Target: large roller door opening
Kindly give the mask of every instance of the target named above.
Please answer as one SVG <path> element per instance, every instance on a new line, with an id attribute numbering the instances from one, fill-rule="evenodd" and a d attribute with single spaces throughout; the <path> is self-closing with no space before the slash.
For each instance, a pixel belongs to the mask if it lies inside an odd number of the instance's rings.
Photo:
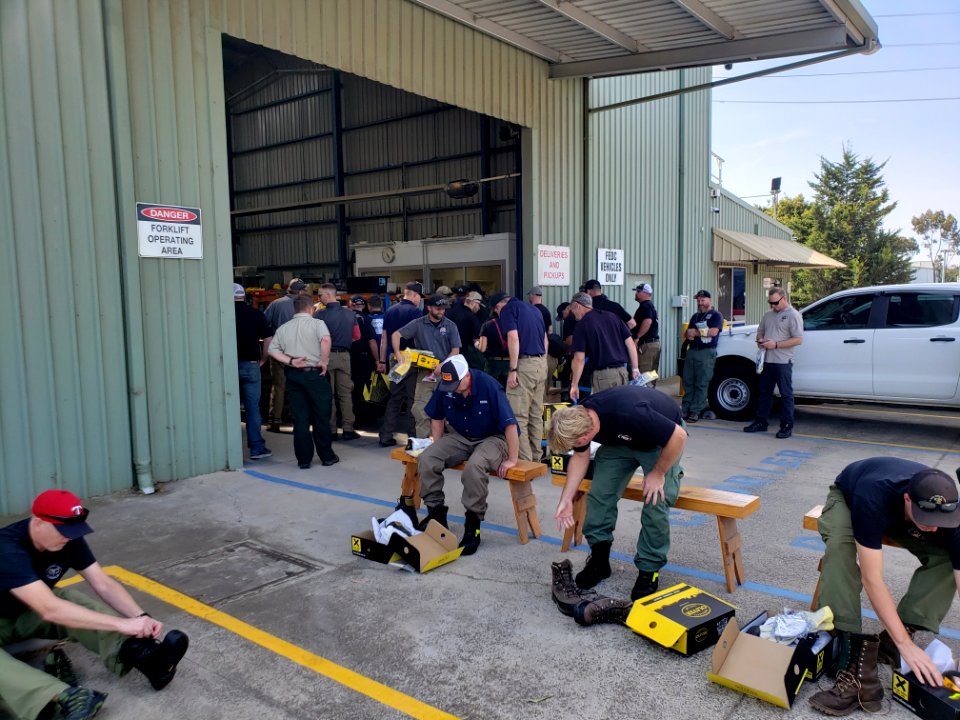
<path id="1" fill-rule="evenodd" d="M 430 288 L 476 282 L 487 291 L 513 287 L 521 266 L 516 248 L 522 247 L 520 220 L 520 127 L 226 36 L 223 48 L 235 277 L 243 285 L 269 288 L 297 276 L 315 283 L 357 275 L 386 275 L 393 284 L 420 279 Z"/>

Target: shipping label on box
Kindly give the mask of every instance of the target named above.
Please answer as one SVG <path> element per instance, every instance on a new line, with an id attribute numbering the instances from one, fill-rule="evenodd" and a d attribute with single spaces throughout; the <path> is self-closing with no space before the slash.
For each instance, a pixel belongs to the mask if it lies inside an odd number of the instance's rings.
<path id="1" fill-rule="evenodd" d="M 663 646 L 688 656 L 715 644 L 729 621 L 735 615 L 735 607 L 714 596 L 699 589 L 685 584 L 678 584 L 635 602 L 625 624 L 637 633 Z"/>
<path id="2" fill-rule="evenodd" d="M 956 692 L 945 687 L 935 687 L 926 685 L 920 682 L 912 672 L 904 674 L 894 669 L 892 677 L 892 692 L 894 700 L 925 720 L 960 720 L 960 693 Z"/>
<path id="3" fill-rule="evenodd" d="M 373 533 L 371 530 L 366 530 L 354 534 L 351 538 L 351 548 L 354 555 L 380 563 L 386 564 L 400 560 L 399 556 L 387 545 L 377 542 Z"/>
<path id="4" fill-rule="evenodd" d="M 707 674 L 711 681 L 786 709 L 791 707 L 808 675 L 812 654 L 813 640 L 809 637 L 803 638 L 794 646 L 785 645 L 740 631 L 735 619 L 726 626 L 713 652 L 711 670 Z"/>
<path id="5" fill-rule="evenodd" d="M 551 454 L 550 459 L 550 468 L 552 474 L 559 474 L 563 475 L 567 474 L 567 467 L 572 456 L 568 454 L 562 455 Z M 584 479 L 591 479 L 595 469 L 595 460 L 591 458 Z"/>
<path id="6" fill-rule="evenodd" d="M 408 537 L 397 533 L 389 539 L 389 548 L 413 569 L 421 574 L 455 560 L 461 555 L 463 548 L 459 546 L 457 538 L 450 530 L 431 519 L 423 533 Z"/>

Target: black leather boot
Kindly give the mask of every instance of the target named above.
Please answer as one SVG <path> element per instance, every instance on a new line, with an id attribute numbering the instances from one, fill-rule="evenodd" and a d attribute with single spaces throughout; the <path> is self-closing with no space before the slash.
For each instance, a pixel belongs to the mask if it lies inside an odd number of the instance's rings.
<path id="1" fill-rule="evenodd" d="M 441 506 L 428 507 L 428 514 L 416 527 L 423 532 L 426 528 L 430 520 L 435 520 L 444 527 L 448 529 L 448 521 L 447 517 L 448 511 L 448 507 L 444 505 L 439 505 Z"/>
<path id="2" fill-rule="evenodd" d="M 462 554 L 465 556 L 474 554 L 477 550 L 481 542 L 480 531 L 481 519 L 477 514 L 471 511 L 467 510 L 465 514 L 465 530 L 463 538 L 459 545 L 464 548 Z"/>
<path id="3" fill-rule="evenodd" d="M 879 646 L 879 639 L 877 635 L 850 634 L 850 656 L 846 669 L 838 672 L 836 682 L 832 688 L 817 693 L 810 698 L 809 702 L 812 707 L 826 714 L 836 716 L 847 715 L 859 709 L 875 713 L 881 709 L 884 695 L 883 687 L 878 676 L 877 657 Z"/>
<path id="4" fill-rule="evenodd" d="M 182 631 L 170 630 L 161 643 L 151 638 L 128 638 L 122 643 L 118 655 L 119 663 L 136 668 L 146 676 L 155 690 L 161 690 L 173 679 L 177 665 L 187 650 L 189 642 L 188 637 Z"/>
<path id="5" fill-rule="evenodd" d="M 580 589 L 590 589 L 611 575 L 611 568 L 609 562 L 609 556 L 611 548 L 611 541 L 598 542 L 591 546 L 591 553 L 583 570 L 576 575 L 575 582 Z"/>
<path id="6" fill-rule="evenodd" d="M 398 500 L 395 510 L 402 510 L 409 518 L 414 528 L 417 528 L 420 522 L 416 509 L 414 506 L 414 500 L 413 496 L 401 496 Z"/>

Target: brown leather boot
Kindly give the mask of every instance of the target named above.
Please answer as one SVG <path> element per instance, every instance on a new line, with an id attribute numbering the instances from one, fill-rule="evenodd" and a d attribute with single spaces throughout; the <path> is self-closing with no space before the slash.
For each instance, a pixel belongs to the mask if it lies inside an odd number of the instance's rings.
<path id="1" fill-rule="evenodd" d="M 843 716 L 860 709 L 870 712 L 877 712 L 881 709 L 884 693 L 877 671 L 877 656 L 879 645 L 878 635 L 850 634 L 850 657 L 846 668 L 838 673 L 835 685 L 831 688 L 817 693 L 810 698 L 809 702 L 812 707 L 828 715 Z"/>

